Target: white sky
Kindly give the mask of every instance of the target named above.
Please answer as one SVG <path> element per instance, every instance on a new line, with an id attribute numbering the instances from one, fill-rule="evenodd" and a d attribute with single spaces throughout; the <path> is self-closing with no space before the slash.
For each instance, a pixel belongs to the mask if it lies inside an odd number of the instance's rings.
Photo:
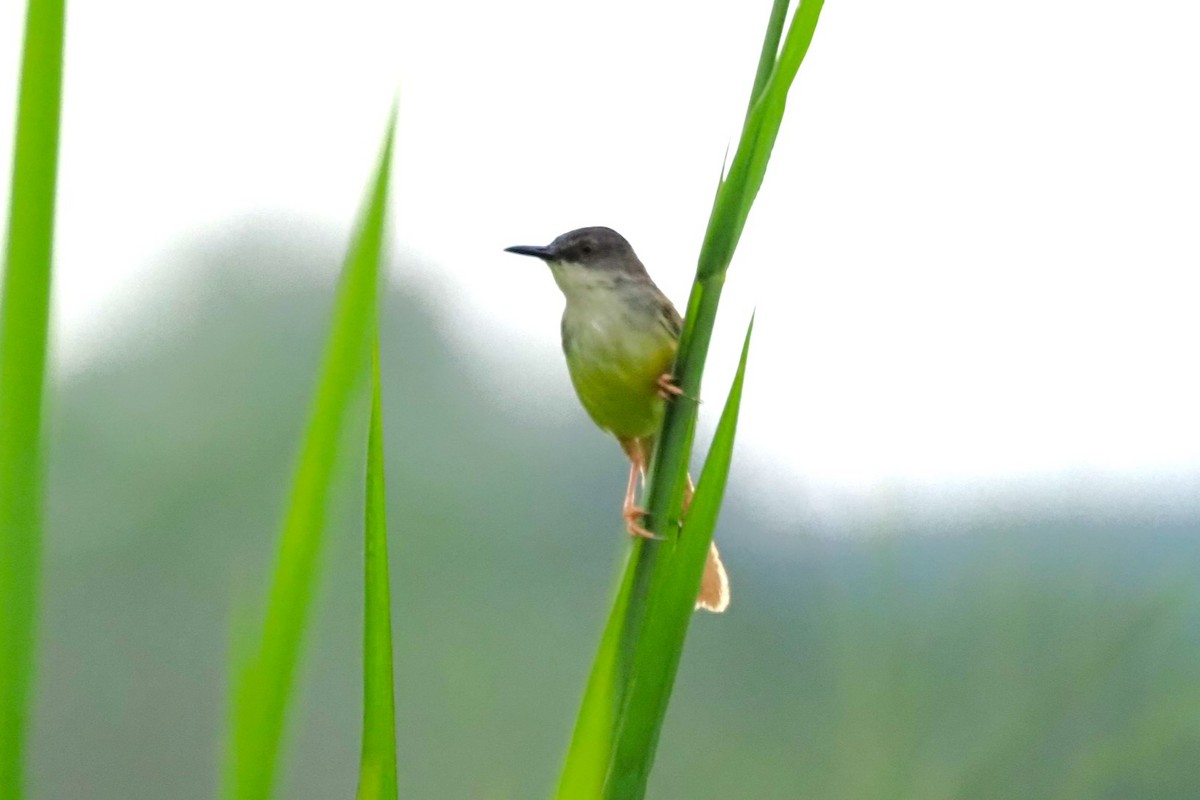
<path id="1" fill-rule="evenodd" d="M 1026 8 L 943 0 L 920 4 L 830 0 L 796 85 L 766 181 L 730 275 L 705 393 L 709 418 L 720 408 L 749 311 L 759 310 L 741 435 L 754 459 L 832 487 L 1075 474 L 1148 474 L 1200 467 L 1200 314 L 1200 162 L 1198 6 L 1161 0 L 1136 6 L 1059 1 Z M 347 231 L 373 160 L 394 87 L 402 87 L 394 229 L 398 243 L 439 266 L 421 280 L 449 303 L 445 312 L 492 365 L 566 385 L 556 334 L 561 301 L 544 270 L 500 251 L 507 244 L 544 242 L 572 227 L 605 223 L 625 233 L 666 292 L 683 306 L 724 149 L 737 133 L 769 3 L 521 0 L 499 3 L 229 0 L 184 4 L 145 0 L 70 4 L 55 307 L 60 370 L 93 357 L 171 243 L 255 213 L 307 219 Z M 0 155 L 8 159 L 24 0 L 0 0 Z"/>

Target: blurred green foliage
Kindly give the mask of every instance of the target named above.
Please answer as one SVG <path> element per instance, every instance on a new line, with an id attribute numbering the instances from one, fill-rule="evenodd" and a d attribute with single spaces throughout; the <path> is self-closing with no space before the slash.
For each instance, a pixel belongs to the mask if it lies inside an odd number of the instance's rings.
<path id="1" fill-rule="evenodd" d="M 253 648 L 245 644 L 242 632 L 231 663 L 236 675 L 236 687 L 232 693 L 228 758 L 223 796 L 240 800 L 266 800 L 274 795 L 287 718 L 300 665 L 328 529 L 326 512 L 339 462 L 347 452 L 361 452 L 363 437 L 354 442 L 357 420 L 355 396 L 368 383 L 376 397 L 379 390 L 374 353 L 378 336 L 378 298 L 395 126 L 392 112 L 377 165 L 369 182 L 335 295 L 328 335 L 312 395 L 312 409 L 300 443 L 288 505 L 283 520 L 263 620 Z M 375 438 L 378 403 L 372 403 L 371 438 Z M 370 503 L 366 512 L 377 518 L 378 503 Z M 373 457 L 380 447 L 373 441 L 367 449 Z M 382 461 L 370 469 L 381 476 Z"/>
<path id="2" fill-rule="evenodd" d="M 372 394 L 367 453 L 365 501 L 364 544 L 363 715 L 360 770 L 356 800 L 394 800 L 398 797 L 396 741 L 394 709 L 394 678 L 389 570 L 387 553 L 386 484 L 378 343 L 376 338 L 372 353 Z"/>
<path id="3" fill-rule="evenodd" d="M 1071 513 L 980 516 L 954 530 L 917 530 L 902 520 L 840 537 L 754 515 L 755 486 L 741 482 L 736 463 L 718 534 L 736 591 L 729 613 L 693 624 L 650 786 L 651 798 L 847 799 L 1030 798 L 1193 798 L 1200 741 L 1200 604 L 1183 580 L 1200 569 L 1200 519 Z M 340 244 L 306 229 L 264 226 L 196 243 L 174 255 L 187 281 L 146 309 L 91 367 L 59 385 L 50 423 L 50 501 L 31 786 L 32 798 L 210 798 L 217 791 L 227 702 L 230 616 L 260 601 L 325 327 Z M 614 504 L 624 481 L 623 456 L 579 413 L 578 425 L 550 430 L 494 399 L 494 375 L 440 334 L 441 318 L 417 292 L 398 289 L 383 299 L 382 340 L 401 785 L 411 798 L 532 798 L 551 794 L 626 542 Z M 361 694 L 361 460 L 353 461 L 341 481 L 279 796 L 293 800 L 351 796 L 358 771 Z M 562 392 L 530 401 L 574 407 L 564 378 Z"/>
<path id="4" fill-rule="evenodd" d="M 30 700 L 37 638 L 36 623 L 43 527 L 44 402 L 63 70 L 64 0 L 29 0 L 25 20 L 8 211 L 0 265 L 0 798 L 16 800 L 23 796 Z"/>

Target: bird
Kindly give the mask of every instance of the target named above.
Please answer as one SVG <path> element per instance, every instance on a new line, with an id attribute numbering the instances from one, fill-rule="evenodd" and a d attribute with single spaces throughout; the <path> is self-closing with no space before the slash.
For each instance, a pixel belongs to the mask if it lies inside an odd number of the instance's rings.
<path id="1" fill-rule="evenodd" d="M 622 512 L 628 532 L 635 537 L 657 538 L 640 523 L 647 512 L 636 503 L 639 480 L 644 484 L 647 467 L 668 402 L 683 395 L 671 373 L 683 326 L 682 316 L 659 289 L 627 240 L 611 228 L 596 226 L 576 229 L 560 235 L 546 246 L 517 245 L 505 248 L 506 252 L 538 258 L 546 264 L 566 300 L 561 322 L 561 340 L 570 378 L 580 402 L 595 424 L 616 438 L 631 463 Z M 729 605 L 729 581 L 715 542 L 710 547 L 695 608 L 720 613 Z M 685 503 L 692 496 L 690 475 Z"/>

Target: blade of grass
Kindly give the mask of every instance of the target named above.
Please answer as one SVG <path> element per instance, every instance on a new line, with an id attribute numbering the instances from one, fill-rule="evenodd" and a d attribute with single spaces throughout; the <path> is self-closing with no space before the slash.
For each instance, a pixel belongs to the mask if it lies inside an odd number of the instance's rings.
<path id="1" fill-rule="evenodd" d="M 824 0 L 802 0 L 795 12 L 778 59 L 761 87 L 756 79 L 757 92 L 752 98 L 740 142 L 728 175 L 713 207 L 701 252 L 698 278 L 725 272 L 730 263 L 751 208 L 763 181 L 770 156 L 784 115 L 787 95 L 810 45 Z M 763 51 L 764 58 L 772 37 L 778 41 L 778 30 L 770 26 Z M 760 61 L 759 78 L 764 70 Z"/>
<path id="2" fill-rule="evenodd" d="M 619 705 L 631 660 L 624 657 L 623 642 L 627 604 L 632 594 L 633 569 L 625 572 L 613 610 L 609 616 L 585 691 L 556 795 L 559 800 L 572 800 L 585 797 L 600 797 L 599 788 L 603 785 L 609 766 Z"/>
<path id="3" fill-rule="evenodd" d="M 325 525 L 325 515 L 339 442 L 349 422 L 352 397 L 356 388 L 363 385 L 375 332 L 379 265 L 384 233 L 395 116 L 393 111 L 366 205 L 344 267 L 311 416 L 301 448 L 290 501 L 285 516 L 261 637 L 249 660 L 238 673 L 233 693 L 232 729 L 225 776 L 225 795 L 240 800 L 263 800 L 270 796 L 276 776 L 284 724 L 309 613 Z"/>
<path id="4" fill-rule="evenodd" d="M 392 649 L 387 545 L 386 494 L 378 346 L 376 341 L 372 362 L 373 387 L 367 461 L 364 575 L 364 651 L 363 656 L 364 682 L 362 748 L 357 800 L 394 800 L 397 796 L 397 774 L 393 684 L 393 653 Z"/>
<path id="5" fill-rule="evenodd" d="M 685 395 L 697 398 L 726 273 L 751 206 L 764 177 L 766 165 L 784 114 L 786 96 L 810 43 L 824 0 L 803 0 L 794 13 L 780 56 L 751 106 L 728 176 L 717 192 L 686 313 L 674 373 Z M 647 501 L 651 529 L 658 533 L 668 530 L 667 522 L 680 519 L 687 480 L 688 463 L 694 437 L 697 409 L 694 403 L 674 403 L 668 408 L 648 484 Z M 652 567 L 654 547 L 637 543 L 632 560 L 644 573 Z M 777 3 L 763 45 L 764 58 L 778 42 Z M 645 586 L 648 575 L 634 583 Z"/>
<path id="6" fill-rule="evenodd" d="M 64 0 L 30 0 L 27 9 L 13 157 L 11 192 L 0 316 L 0 797 L 17 800 L 23 793 L 23 767 L 36 638 L 36 615 L 41 544 L 43 456 L 41 450 L 61 102 Z"/>
<path id="7" fill-rule="evenodd" d="M 763 43 L 761 47 L 759 61 L 747 108 L 747 119 L 754 107 L 773 71 L 779 54 L 779 46 L 790 0 L 774 0 Z"/>
<path id="8" fill-rule="evenodd" d="M 704 549 L 679 554 L 674 546 L 679 535 L 675 526 L 681 517 L 697 412 L 695 403 L 670 403 L 646 486 L 649 528 L 667 539 L 663 542 L 636 540 L 587 687 L 559 788 L 559 798 L 590 796 L 637 798 L 643 796 L 675 669 L 653 663 L 651 653 L 659 653 L 658 645 L 647 646 L 652 599 L 678 590 L 682 583 L 671 575 L 703 567 Z M 775 1 L 769 21 L 744 127 L 730 169 L 718 188 L 689 300 L 674 372 L 685 396 L 698 396 L 725 275 L 761 182 L 784 114 L 787 94 L 809 46 L 823 5 L 822 0 L 802 0 L 794 13 L 781 50 L 778 46 L 786 2 Z M 628 696 L 629 687 L 655 674 L 662 698 L 651 703 L 658 718 L 643 715 L 643 694 L 636 708 Z M 667 637 L 682 642 L 691 614 L 675 622 L 681 629 Z M 653 636 L 665 636 L 669 627 L 656 625 Z"/>
<path id="9" fill-rule="evenodd" d="M 674 568 L 663 573 L 651 597 L 626 695 L 613 759 L 606 781 L 606 797 L 641 797 L 645 793 L 654 754 L 671 693 L 724 494 L 731 461 L 753 324 L 753 318 L 747 328 L 738 367 L 680 535 L 663 545 L 673 551 L 668 556 Z"/>

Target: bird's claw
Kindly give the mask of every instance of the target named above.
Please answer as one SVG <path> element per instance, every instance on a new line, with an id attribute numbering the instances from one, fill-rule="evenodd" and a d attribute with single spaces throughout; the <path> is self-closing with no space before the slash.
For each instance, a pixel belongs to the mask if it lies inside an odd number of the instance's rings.
<path id="1" fill-rule="evenodd" d="M 685 394 L 683 390 L 678 384 L 674 376 L 669 373 L 664 373 L 657 379 L 656 384 L 658 388 L 658 395 L 665 400 L 670 400 L 677 397 L 684 397 L 698 401 Z"/>
<path id="2" fill-rule="evenodd" d="M 646 510 L 636 506 L 631 506 L 623 511 L 627 532 L 632 536 L 657 541 L 662 541 L 666 538 L 653 533 L 638 522 L 639 519 L 647 515 Z"/>

